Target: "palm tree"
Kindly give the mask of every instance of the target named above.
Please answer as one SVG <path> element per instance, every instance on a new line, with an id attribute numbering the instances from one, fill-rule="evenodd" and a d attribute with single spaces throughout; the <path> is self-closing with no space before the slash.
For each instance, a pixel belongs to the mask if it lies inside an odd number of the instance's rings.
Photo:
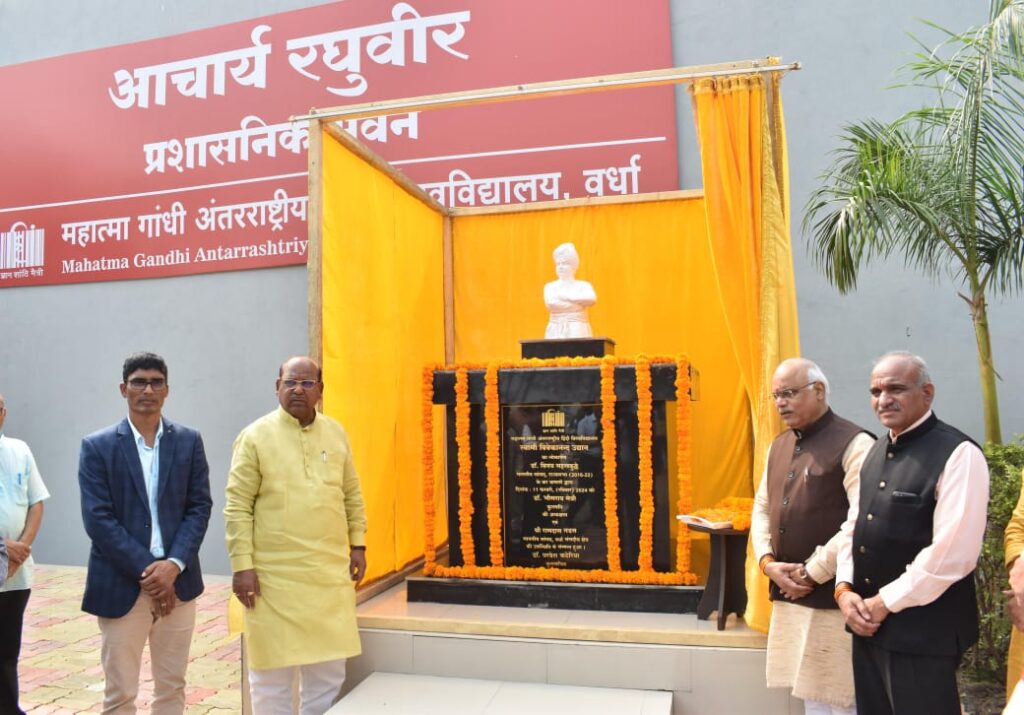
<path id="1" fill-rule="evenodd" d="M 935 105 L 908 113 L 890 124 L 870 120 L 845 127 L 834 161 L 806 206 L 804 224 L 816 263 L 842 294 L 855 289 L 860 268 L 874 259 L 902 253 L 906 264 L 934 276 L 948 271 L 970 309 L 977 347 L 987 442 L 1002 443 L 996 383 L 985 296 L 1020 291 L 1024 275 L 1024 0 L 992 0 L 989 23 L 960 34 L 930 25 L 946 34 L 945 41 L 929 53 L 923 49 L 907 67 L 911 77 L 907 85 L 935 92 Z"/>

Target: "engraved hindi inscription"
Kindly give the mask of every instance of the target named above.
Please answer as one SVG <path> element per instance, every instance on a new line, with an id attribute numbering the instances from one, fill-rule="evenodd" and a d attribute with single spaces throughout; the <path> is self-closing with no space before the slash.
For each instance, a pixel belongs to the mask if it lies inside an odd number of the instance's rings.
<path id="1" fill-rule="evenodd" d="M 511 404 L 502 406 L 503 455 L 504 545 L 507 565 L 514 566 L 582 569 L 602 569 L 607 567 L 606 538 L 603 507 L 603 462 L 601 450 L 601 404 L 523 405 Z"/>

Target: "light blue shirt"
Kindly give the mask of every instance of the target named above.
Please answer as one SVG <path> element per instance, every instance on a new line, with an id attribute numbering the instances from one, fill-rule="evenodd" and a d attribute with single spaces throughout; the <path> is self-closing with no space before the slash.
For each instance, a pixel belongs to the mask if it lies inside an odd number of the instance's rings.
<path id="1" fill-rule="evenodd" d="M 144 437 L 136 428 L 129 417 L 128 422 L 133 433 L 142 469 L 147 494 L 152 526 L 150 552 L 156 559 L 163 559 L 166 554 L 159 519 L 157 500 L 159 492 L 159 453 L 161 439 L 164 433 L 164 426 L 161 418 L 154 442 L 153 447 L 147 446 Z M 184 571 L 184 563 L 178 559 L 170 558 L 178 566 L 180 571 Z"/>
<path id="2" fill-rule="evenodd" d="M 0 433 L 0 535 L 5 539 L 19 540 L 24 530 L 29 507 L 50 497 L 38 471 L 32 452 L 24 441 L 8 437 Z M 16 573 L 0 588 L 0 592 L 30 589 L 33 582 L 33 559 L 31 555 Z"/>

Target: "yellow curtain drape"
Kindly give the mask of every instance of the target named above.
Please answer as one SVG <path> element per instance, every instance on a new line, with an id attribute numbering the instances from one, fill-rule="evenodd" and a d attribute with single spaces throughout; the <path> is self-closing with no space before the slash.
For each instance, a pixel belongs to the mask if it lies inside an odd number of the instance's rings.
<path id="1" fill-rule="evenodd" d="M 696 507 L 709 506 L 725 496 L 752 495 L 749 475 L 752 440 L 746 394 L 726 326 L 727 317 L 715 282 L 703 199 L 696 198 L 629 204 L 588 206 L 542 211 L 458 217 L 453 218 L 455 339 L 456 360 L 467 363 L 519 358 L 519 339 L 543 337 L 548 315 L 541 295 L 544 283 L 556 279 L 551 252 L 560 242 L 574 241 L 582 260 L 577 277 L 592 283 L 599 299 L 589 315 L 595 334 L 614 338 L 618 356 L 687 354 L 700 373 L 701 400 L 693 404 L 693 500 Z M 707 562 L 707 541 L 694 539 L 694 572 L 703 573 Z M 674 442 L 668 449 L 674 466 Z"/>
<path id="2" fill-rule="evenodd" d="M 762 475 L 767 448 L 781 427 L 769 397 L 771 374 L 780 360 L 799 354 L 795 291 L 789 235 L 788 179 L 781 101 L 777 76 L 766 80 L 762 74 L 700 80 L 691 86 L 701 154 L 710 247 L 718 296 L 722 302 L 733 352 L 738 364 L 753 426 L 753 459 L 746 478 L 755 490 Z M 771 614 L 766 582 L 748 551 L 747 578 L 748 604 L 745 616 L 750 626 L 766 631 Z"/>
<path id="3" fill-rule="evenodd" d="M 360 477 L 369 522 L 367 579 L 371 580 L 392 572 L 423 555 L 422 427 L 421 394 L 423 365 L 444 361 L 442 263 L 443 217 L 395 183 L 390 177 L 344 147 L 327 132 L 323 132 L 323 268 L 322 321 L 325 413 L 339 420 L 348 431 Z M 436 471 L 439 494 L 443 495 L 443 471 Z"/>
<path id="4" fill-rule="evenodd" d="M 474 362 L 517 358 L 520 338 L 542 337 L 547 319 L 541 287 L 554 278 L 551 250 L 561 242 L 574 241 L 583 259 L 578 277 L 594 284 L 600 299 L 589 315 L 596 333 L 614 338 L 620 356 L 687 354 L 700 373 L 701 400 L 693 405 L 693 506 L 709 506 L 724 496 L 751 496 L 761 476 L 766 448 L 780 427 L 768 395 L 771 373 L 779 360 L 799 354 L 795 295 L 790 244 L 787 163 L 778 75 L 700 80 L 692 88 L 705 188 L 704 197 L 511 213 L 452 217 L 455 361 Z M 323 133 L 322 180 L 324 410 L 348 427 L 366 497 L 369 520 L 370 579 L 391 572 L 423 554 L 422 421 L 423 365 L 444 361 L 443 255 L 444 218 L 399 186 L 386 174 Z M 770 612 L 766 585 L 753 563 L 748 562 L 748 624 L 766 630 Z M 442 430 L 435 429 L 435 544 L 446 539 Z M 694 571 L 706 565 L 706 542 L 695 541 Z M 442 410 L 436 408 L 434 425 L 443 424 Z"/>

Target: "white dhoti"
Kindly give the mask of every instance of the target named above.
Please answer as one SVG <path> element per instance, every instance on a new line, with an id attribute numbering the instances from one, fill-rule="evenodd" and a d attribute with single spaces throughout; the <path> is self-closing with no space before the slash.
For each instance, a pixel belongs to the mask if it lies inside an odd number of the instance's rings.
<path id="1" fill-rule="evenodd" d="M 854 704 L 854 692 L 850 634 L 845 631 L 845 622 L 839 609 L 816 609 L 774 600 L 767 647 L 766 679 L 768 687 L 790 687 L 794 697 L 821 702 L 840 708 L 848 708 Z"/>

